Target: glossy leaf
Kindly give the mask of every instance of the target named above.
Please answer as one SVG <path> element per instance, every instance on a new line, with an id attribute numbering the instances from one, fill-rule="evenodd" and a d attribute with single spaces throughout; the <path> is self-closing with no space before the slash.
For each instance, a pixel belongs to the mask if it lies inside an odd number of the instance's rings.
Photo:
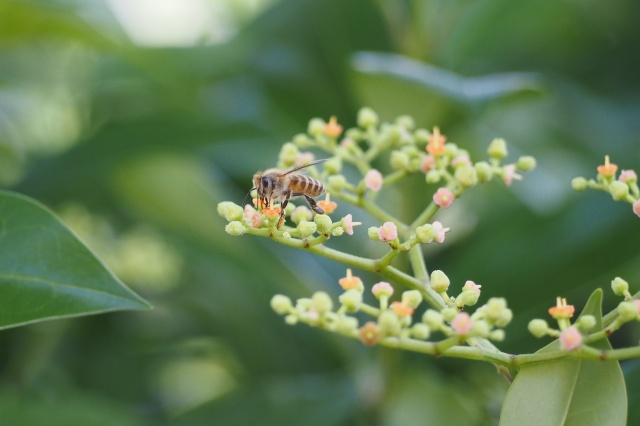
<path id="1" fill-rule="evenodd" d="M 0 329 L 56 318 L 69 317 L 125 309 L 143 309 L 151 306 L 122 284 L 88 248 L 45 207 L 30 198 L 10 192 L 0 190 Z"/>
<path id="2" fill-rule="evenodd" d="M 520 370 L 506 396 L 502 411 L 500 424 L 537 425 L 545 424 L 562 425 L 626 425 L 627 401 L 624 379 L 618 362 L 606 362 L 572 359 L 562 359 L 556 361 L 539 363 L 524 367 Z M 592 294 L 581 315 L 594 315 L 597 321 L 596 330 L 602 329 L 602 290 L 598 289 Z M 560 349 L 557 339 L 538 352 L 551 352 Z M 593 344 L 598 349 L 612 349 L 607 339 L 603 339 Z"/>
<path id="3" fill-rule="evenodd" d="M 450 71 L 443 69 L 399 55 L 394 54 L 370 52 L 360 52 L 353 56 L 353 66 L 358 72 L 376 75 L 387 75 L 445 95 L 449 98 L 464 102 L 487 101 L 525 91 L 537 91 L 541 89 L 540 76 L 534 73 L 504 73 L 465 78 Z"/>

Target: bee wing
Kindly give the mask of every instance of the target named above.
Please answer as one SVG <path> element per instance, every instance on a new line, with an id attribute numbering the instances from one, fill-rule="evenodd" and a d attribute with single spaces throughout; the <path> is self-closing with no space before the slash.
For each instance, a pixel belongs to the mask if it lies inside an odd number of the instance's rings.
<path id="1" fill-rule="evenodd" d="M 300 166 L 296 166 L 285 171 L 282 175 L 283 176 L 299 170 L 322 162 L 327 161 L 327 159 L 321 159 L 319 160 L 315 160 Z"/>

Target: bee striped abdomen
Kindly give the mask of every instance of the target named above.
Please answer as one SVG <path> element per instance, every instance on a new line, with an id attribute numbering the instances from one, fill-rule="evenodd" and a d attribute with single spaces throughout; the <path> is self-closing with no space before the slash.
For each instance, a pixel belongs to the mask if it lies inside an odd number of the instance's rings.
<path id="1" fill-rule="evenodd" d="M 303 175 L 295 175 L 291 177 L 291 188 L 295 194 L 306 194 L 313 197 L 320 195 L 324 190 L 324 186 L 317 180 L 307 176 Z"/>

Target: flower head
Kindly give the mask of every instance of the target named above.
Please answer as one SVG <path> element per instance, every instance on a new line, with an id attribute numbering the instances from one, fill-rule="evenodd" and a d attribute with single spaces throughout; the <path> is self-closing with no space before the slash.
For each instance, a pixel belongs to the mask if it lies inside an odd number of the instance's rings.
<path id="1" fill-rule="evenodd" d="M 283 210 L 279 207 L 266 207 L 262 209 L 262 212 L 267 219 L 269 220 L 273 220 L 279 217 L 282 211 Z"/>
<path id="2" fill-rule="evenodd" d="M 451 322 L 451 327 L 456 333 L 460 335 L 464 335 L 468 334 L 471 330 L 473 326 L 473 321 L 468 313 L 464 312 L 460 312 L 455 316 Z"/>
<path id="3" fill-rule="evenodd" d="M 579 331 L 575 326 L 570 326 L 561 332 L 559 339 L 560 345 L 562 349 L 568 351 L 572 351 L 580 347 L 582 340 L 582 336 Z"/>
<path id="4" fill-rule="evenodd" d="M 373 345 L 379 341 L 380 337 L 380 331 L 377 324 L 373 321 L 369 321 L 361 327 L 358 334 L 361 341 L 366 345 Z"/>
<path id="5" fill-rule="evenodd" d="M 445 233 L 450 231 L 450 228 L 448 227 L 445 228 L 439 221 L 435 221 L 432 225 L 432 228 L 435 233 L 435 238 L 434 236 L 435 241 L 439 243 L 443 243 L 445 239 Z"/>
<path id="6" fill-rule="evenodd" d="M 392 222 L 386 222 L 379 228 L 378 233 L 379 239 L 386 242 L 395 240 L 398 236 L 397 233 L 397 229 L 396 225 Z"/>
<path id="7" fill-rule="evenodd" d="M 637 176 L 634 170 L 622 170 L 618 178 L 618 180 L 628 184 L 637 182 Z"/>
<path id="8" fill-rule="evenodd" d="M 345 232 L 349 235 L 353 235 L 354 232 L 353 229 L 354 226 L 357 226 L 363 224 L 360 222 L 353 222 L 352 215 L 353 214 L 347 214 L 342 220 L 342 226 Z"/>
<path id="9" fill-rule="evenodd" d="M 396 301 L 390 305 L 390 307 L 398 317 L 407 317 L 413 315 L 414 309 L 408 305 L 402 302 Z"/>
<path id="10" fill-rule="evenodd" d="M 618 166 L 614 163 L 610 163 L 609 157 L 607 154 L 605 157 L 605 162 L 604 164 L 597 167 L 597 170 L 600 175 L 604 177 L 613 177 L 615 174 L 617 170 Z"/>
<path id="11" fill-rule="evenodd" d="M 323 133 L 328 136 L 332 138 L 337 138 L 342 132 L 343 128 L 340 124 L 339 125 L 335 116 L 332 116 L 329 121 L 328 123 L 324 124 L 323 129 Z"/>
<path id="12" fill-rule="evenodd" d="M 426 146 L 426 151 L 431 155 L 435 157 L 442 156 L 445 152 L 446 136 L 441 134 L 439 127 L 435 126 L 433 130 L 432 134 L 427 137 L 428 142 Z"/>
<path id="13" fill-rule="evenodd" d="M 550 308 L 548 311 L 551 316 L 556 319 L 563 319 L 563 318 L 567 319 L 572 317 L 575 311 L 575 307 L 572 305 L 567 305 L 566 298 L 557 297 L 557 301 L 556 306 Z"/>
<path id="14" fill-rule="evenodd" d="M 444 187 L 440 187 L 436 192 L 433 197 L 433 202 L 437 205 L 442 208 L 447 208 L 451 205 L 455 198 L 454 194 L 448 189 Z"/>
<path id="15" fill-rule="evenodd" d="M 375 192 L 379 191 L 381 188 L 383 183 L 383 179 L 382 175 L 378 170 L 374 169 L 370 169 L 365 175 L 364 180 L 365 186 Z"/>
<path id="16" fill-rule="evenodd" d="M 347 290 L 364 287 L 362 281 L 358 276 L 353 276 L 350 268 L 348 268 L 346 273 L 346 277 L 339 279 L 339 285 L 345 290 Z"/>
<path id="17" fill-rule="evenodd" d="M 516 165 L 514 164 L 509 164 L 504 167 L 502 177 L 503 180 L 506 185 L 509 186 L 511 185 L 514 179 L 517 180 L 522 180 L 522 175 L 516 173 Z"/>
<path id="18" fill-rule="evenodd" d="M 251 214 L 250 218 L 251 224 L 253 228 L 260 228 L 262 224 L 262 219 L 261 215 L 257 212 L 255 211 Z"/>
<path id="19" fill-rule="evenodd" d="M 389 297 L 393 295 L 394 291 L 393 287 L 387 282 L 379 282 L 375 284 L 374 284 L 371 291 L 376 298 L 379 298 L 384 295 L 384 296 Z"/>
<path id="20" fill-rule="evenodd" d="M 324 210 L 325 214 L 331 214 L 337 207 L 337 203 L 330 201 L 330 194 L 327 192 L 325 196 L 325 199 L 318 202 L 317 203 L 318 206 L 323 210 Z"/>

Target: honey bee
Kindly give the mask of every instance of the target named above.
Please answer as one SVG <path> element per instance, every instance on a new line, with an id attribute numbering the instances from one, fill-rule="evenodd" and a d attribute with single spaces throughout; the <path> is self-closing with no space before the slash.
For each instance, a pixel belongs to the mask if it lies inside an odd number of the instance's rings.
<path id="1" fill-rule="evenodd" d="M 325 190 L 323 184 L 314 178 L 300 174 L 295 174 L 294 172 L 313 165 L 326 161 L 326 159 L 321 159 L 285 170 L 274 168 L 269 169 L 263 172 L 257 172 L 253 177 L 254 188 L 257 190 L 257 204 L 262 208 L 271 207 L 273 202 L 277 200 L 281 200 L 281 214 L 277 226 L 278 230 L 284 222 L 285 210 L 290 198 L 302 196 L 306 199 L 313 211 L 319 214 L 323 214 L 324 210 L 318 206 L 312 197 L 316 197 L 322 194 Z"/>

